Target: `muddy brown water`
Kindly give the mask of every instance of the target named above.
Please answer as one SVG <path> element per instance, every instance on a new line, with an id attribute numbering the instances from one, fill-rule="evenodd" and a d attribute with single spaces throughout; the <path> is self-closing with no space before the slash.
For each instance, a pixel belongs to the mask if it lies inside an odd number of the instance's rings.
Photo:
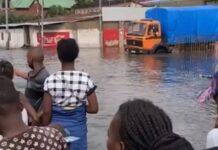
<path id="1" fill-rule="evenodd" d="M 115 49 L 106 50 L 102 53 L 97 49 L 81 49 L 80 57 L 76 62 L 77 69 L 85 71 L 91 74 L 92 77 L 98 86 L 97 93 L 100 106 L 100 112 L 96 115 L 88 115 L 88 126 L 89 130 L 88 134 L 89 148 L 91 150 L 102 150 L 106 149 L 107 134 L 107 130 L 110 122 L 119 105 L 129 99 L 136 98 L 145 98 L 150 100 L 165 110 L 172 119 L 174 127 L 174 131 L 180 134 L 190 140 L 196 150 L 199 150 L 205 148 L 206 138 L 207 132 L 213 127 L 215 114 L 215 108 L 213 102 L 211 101 L 203 105 L 198 105 L 196 98 L 199 92 L 207 87 L 210 83 L 210 79 L 204 79 L 199 77 L 199 74 L 212 74 L 218 57 L 216 52 L 211 50 L 199 51 L 188 51 L 178 52 L 167 55 L 151 55 L 147 56 L 141 55 L 128 55 Z M 4 50 L 0 50 L 0 58 L 8 59 L 13 63 L 15 67 L 28 70 L 26 63 L 26 50 L 19 49 L 21 50 L 12 50 L 8 51 Z M 55 51 L 50 51 L 46 56 L 45 64 L 51 74 L 61 68 L 56 56 Z M 16 77 L 14 80 L 18 89 L 23 91 L 25 87 L 25 81 Z"/>

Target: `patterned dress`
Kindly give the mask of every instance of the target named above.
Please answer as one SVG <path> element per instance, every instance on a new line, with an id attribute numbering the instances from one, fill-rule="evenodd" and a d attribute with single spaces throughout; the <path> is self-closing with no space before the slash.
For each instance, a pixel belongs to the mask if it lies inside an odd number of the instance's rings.
<path id="1" fill-rule="evenodd" d="M 61 133 L 59 132 L 55 129 L 47 127 L 28 127 L 30 128 L 26 131 L 18 135 L 11 138 L 1 140 L 0 143 L 0 150 L 67 150 L 67 145 Z"/>

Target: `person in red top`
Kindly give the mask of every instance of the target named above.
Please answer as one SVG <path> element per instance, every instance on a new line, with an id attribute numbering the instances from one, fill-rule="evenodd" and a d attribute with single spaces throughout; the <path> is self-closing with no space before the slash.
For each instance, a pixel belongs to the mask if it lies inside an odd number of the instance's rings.
<path id="1" fill-rule="evenodd" d="M 60 132 L 53 128 L 47 127 L 29 127 L 23 123 L 21 115 L 20 103 L 19 98 L 19 92 L 17 92 L 12 81 L 6 77 L 2 76 L 0 76 L 0 84 L 1 82 L 0 91 L 0 133 L 3 137 L 3 138 L 0 142 L 0 149 L 3 150 L 8 150 L 6 149 L 15 150 L 67 150 L 67 145 L 65 140 Z"/>

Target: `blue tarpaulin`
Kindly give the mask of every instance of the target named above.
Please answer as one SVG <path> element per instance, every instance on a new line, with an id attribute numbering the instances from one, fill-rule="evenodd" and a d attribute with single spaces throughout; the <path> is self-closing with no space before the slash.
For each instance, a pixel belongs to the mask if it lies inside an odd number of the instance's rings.
<path id="1" fill-rule="evenodd" d="M 188 43 L 207 42 L 218 41 L 218 7 L 216 6 L 194 6 L 190 7 L 160 7 L 150 9 L 146 12 L 145 17 L 160 21 L 161 23 L 162 31 L 164 40 L 169 44 L 181 44 Z"/>

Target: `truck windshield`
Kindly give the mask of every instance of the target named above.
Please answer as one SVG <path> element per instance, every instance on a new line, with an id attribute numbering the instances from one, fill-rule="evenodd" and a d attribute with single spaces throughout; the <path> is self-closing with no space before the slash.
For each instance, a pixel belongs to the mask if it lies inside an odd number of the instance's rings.
<path id="1" fill-rule="evenodd" d="M 146 25 L 142 23 L 135 23 L 131 25 L 130 25 L 128 29 L 128 34 L 135 35 L 142 35 L 140 36 L 144 35 L 146 27 Z"/>

